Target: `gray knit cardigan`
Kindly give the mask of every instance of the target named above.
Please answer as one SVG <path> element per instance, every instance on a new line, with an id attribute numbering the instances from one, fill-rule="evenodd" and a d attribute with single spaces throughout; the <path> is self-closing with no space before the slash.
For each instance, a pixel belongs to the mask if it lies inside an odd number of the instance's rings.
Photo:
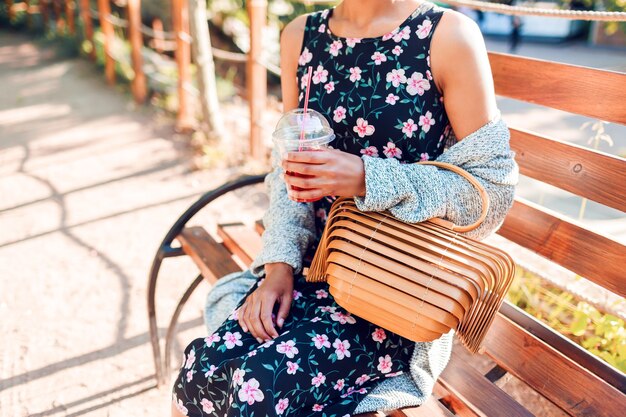
<path id="1" fill-rule="evenodd" d="M 387 159 L 364 156 L 366 194 L 364 198 L 354 197 L 358 208 L 363 211 L 378 211 L 387 210 L 400 220 L 407 222 L 420 222 L 433 217 L 441 217 L 462 226 L 472 223 L 481 214 L 481 201 L 479 195 L 469 183 L 457 174 L 434 166 L 411 164 L 401 164 L 394 158 Z M 249 271 L 233 274 L 220 280 L 208 295 L 205 318 L 209 332 L 215 331 L 258 277 L 264 276 L 264 264 L 275 262 L 289 263 L 297 274 L 302 270 L 302 256 L 315 237 L 312 203 L 299 203 L 291 201 L 288 197 L 278 158 L 274 155 L 274 169 L 267 177 L 265 182 L 270 198 L 270 205 L 263 219 L 265 227 L 262 250 L 252 264 Z M 518 167 L 514 159 L 515 153 L 510 149 L 508 128 L 499 116 L 445 150 L 436 160 L 457 165 L 471 174 L 485 187 L 490 199 L 490 206 L 487 217 L 480 227 L 463 235 L 479 240 L 494 232 L 502 223 L 513 202 L 515 186 L 518 181 Z M 386 379 L 372 390 L 357 407 L 355 413 L 386 410 L 423 404 L 431 394 L 436 380 L 447 364 L 451 354 L 452 336 L 451 332 L 432 342 L 417 343 L 410 364 L 410 373 Z"/>

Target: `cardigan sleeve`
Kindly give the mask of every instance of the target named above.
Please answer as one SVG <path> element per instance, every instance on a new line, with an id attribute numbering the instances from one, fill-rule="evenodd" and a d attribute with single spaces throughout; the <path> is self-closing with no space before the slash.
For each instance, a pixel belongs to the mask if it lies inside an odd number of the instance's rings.
<path id="1" fill-rule="evenodd" d="M 366 191 L 365 197 L 355 197 L 355 202 L 361 211 L 380 211 L 387 210 L 395 217 L 405 222 L 416 223 L 435 217 L 446 219 L 458 225 L 467 225 L 479 218 L 482 210 L 480 195 L 468 181 L 454 172 L 433 166 L 414 164 L 401 164 L 398 160 L 364 156 Z M 487 217 L 479 227 L 463 234 L 471 238 L 481 240 L 499 228 L 512 205 L 515 191 L 519 176 L 519 169 L 509 145 L 510 136 L 507 124 L 498 116 L 443 152 L 436 160 L 457 165 L 476 178 L 486 189 L 490 202 Z"/>
<path id="2" fill-rule="evenodd" d="M 265 184 L 269 199 L 269 206 L 263 218 L 264 230 L 262 237 L 262 247 L 261 251 L 251 265 L 250 269 L 253 275 L 260 277 L 265 275 L 264 265 L 268 263 L 282 262 L 289 264 L 294 269 L 294 273 L 299 273 L 302 268 L 302 259 L 307 249 L 315 237 L 315 221 L 312 203 L 303 203 L 295 202 L 289 199 L 278 152 L 274 150 L 272 154 L 272 172 L 268 174 L 265 180 Z"/>

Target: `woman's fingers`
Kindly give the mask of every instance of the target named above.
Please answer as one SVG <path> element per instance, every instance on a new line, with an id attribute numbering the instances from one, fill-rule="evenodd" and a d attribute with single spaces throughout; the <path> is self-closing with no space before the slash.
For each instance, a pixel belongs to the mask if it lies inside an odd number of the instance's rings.
<path id="1" fill-rule="evenodd" d="M 298 191 L 292 189 L 288 191 L 289 196 L 292 200 L 297 201 L 303 202 L 316 200 L 322 198 L 331 193 L 326 193 L 321 190 L 317 189 L 304 190 Z"/>
<path id="2" fill-rule="evenodd" d="M 247 319 L 252 335 L 261 343 L 272 339 L 267 333 L 265 329 L 261 320 L 261 305 L 260 300 L 256 297 L 253 304 L 249 307 L 249 312 L 247 315 Z"/>
<path id="3" fill-rule="evenodd" d="M 291 293 L 286 293 L 282 295 L 280 301 L 280 305 L 279 309 L 277 313 L 277 318 L 276 322 L 279 328 L 282 328 L 284 321 L 288 316 L 292 302 L 293 297 Z"/>
<path id="4" fill-rule="evenodd" d="M 265 332 L 273 338 L 279 337 L 274 325 L 272 318 L 272 313 L 273 307 L 276 301 L 274 298 L 269 298 L 262 301 L 261 304 L 261 313 L 260 318 L 264 328 Z"/>
<path id="5" fill-rule="evenodd" d="M 248 332 L 248 325 L 247 325 L 245 316 L 246 310 L 246 303 L 245 303 L 239 308 L 238 313 L 238 320 L 239 324 L 244 332 Z"/>

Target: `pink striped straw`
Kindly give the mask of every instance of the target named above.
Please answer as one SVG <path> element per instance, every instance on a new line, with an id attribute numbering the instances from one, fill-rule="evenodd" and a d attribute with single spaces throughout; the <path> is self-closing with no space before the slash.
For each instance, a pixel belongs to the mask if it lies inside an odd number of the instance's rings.
<path id="1" fill-rule="evenodd" d="M 304 111 L 304 115 L 303 119 L 301 132 L 300 136 L 300 140 L 299 151 L 302 151 L 303 142 L 305 138 L 305 128 L 307 117 L 309 97 L 310 88 L 312 75 L 312 66 L 309 66 L 308 69 L 307 82 L 305 94 Z"/>

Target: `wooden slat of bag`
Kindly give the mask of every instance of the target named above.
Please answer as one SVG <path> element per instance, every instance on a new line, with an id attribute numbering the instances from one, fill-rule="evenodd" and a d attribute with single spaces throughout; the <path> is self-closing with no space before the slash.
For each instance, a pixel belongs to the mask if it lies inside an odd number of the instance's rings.
<path id="1" fill-rule="evenodd" d="M 572 416 L 583 416 L 606 417 L 622 415 L 626 406 L 626 396 L 614 387 L 523 329 L 499 313 L 487 335 L 484 344 L 486 354 L 496 361 L 500 366 L 523 381 Z"/>
<path id="2" fill-rule="evenodd" d="M 230 252 L 221 244 L 216 241 L 201 227 L 196 226 L 184 228 L 177 238 L 181 245 L 184 252 L 190 257 L 200 270 L 204 278 L 212 284 L 225 275 L 242 270 L 234 261 Z"/>
<path id="3" fill-rule="evenodd" d="M 626 186 L 615 187 L 608 184 L 626 184 L 626 159 L 576 145 L 545 137 L 524 130 L 511 128 L 511 147 L 516 153 L 516 160 L 520 167 L 520 173 L 535 179 L 552 185 L 580 196 L 585 197 L 604 205 L 626 212 Z"/>
<path id="4" fill-rule="evenodd" d="M 262 247 L 262 242 L 260 236 L 251 228 L 241 223 L 233 223 L 231 224 L 222 224 L 218 225 L 218 234 L 223 240 L 225 245 L 231 252 L 235 254 L 247 265 L 251 264 L 257 253 L 259 253 Z"/>
<path id="5" fill-rule="evenodd" d="M 626 74 L 529 58 L 525 58 L 504 54 L 490 52 L 489 57 L 495 85 L 496 94 L 598 119 L 622 124 L 626 124 L 626 103 L 624 99 L 624 91 L 626 91 Z"/>
<path id="6" fill-rule="evenodd" d="M 488 380 L 470 365 L 453 354 L 449 363 L 438 380 L 445 389 L 458 398 L 474 412 L 479 416 L 490 417 L 500 416 L 513 417 L 530 417 L 534 415 L 518 403 L 506 393 Z"/>
<path id="7" fill-rule="evenodd" d="M 624 283 L 624 265 L 626 265 L 626 247 L 620 243 L 607 236 L 595 233 L 581 226 L 568 221 L 563 217 L 527 200 L 517 197 L 502 226 L 496 233 L 539 254 L 580 275 L 622 296 L 626 296 L 626 287 Z"/>

